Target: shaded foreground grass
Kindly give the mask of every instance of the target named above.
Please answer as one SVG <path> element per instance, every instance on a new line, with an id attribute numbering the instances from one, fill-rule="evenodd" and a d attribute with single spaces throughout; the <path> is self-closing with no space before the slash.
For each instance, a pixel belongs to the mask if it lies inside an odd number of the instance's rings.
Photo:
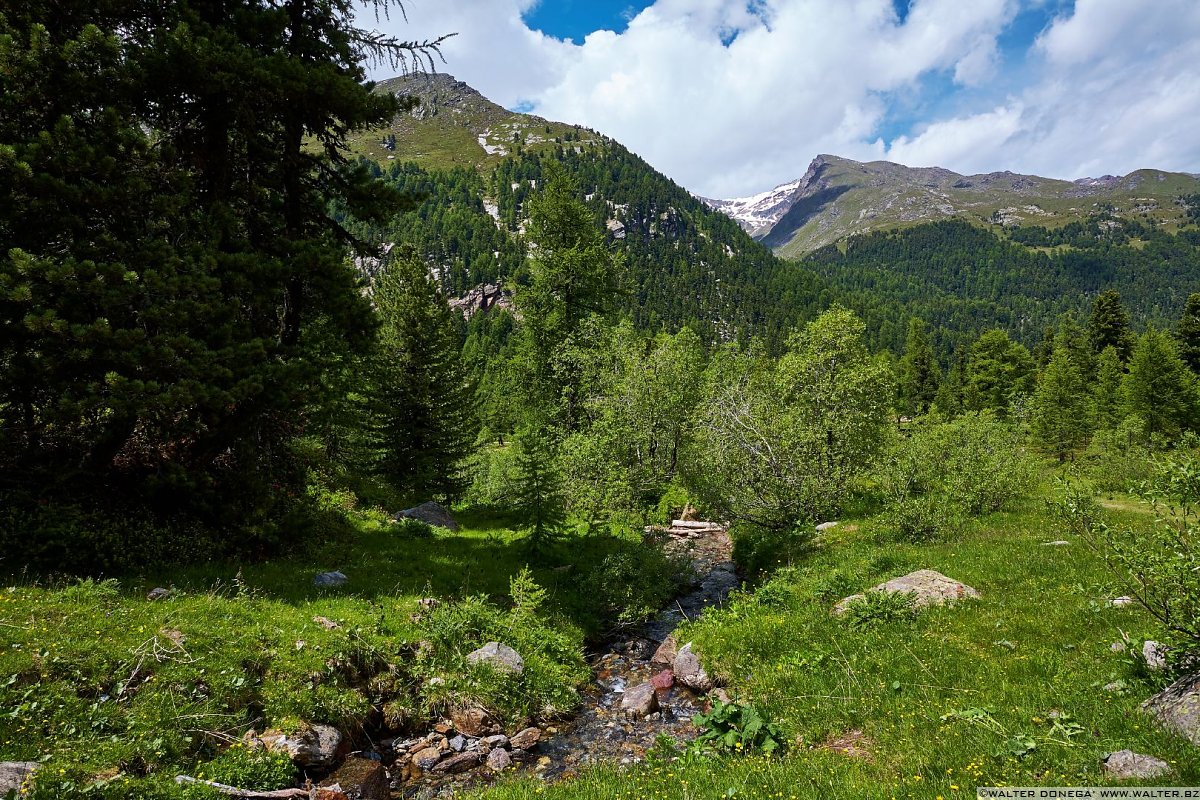
<path id="1" fill-rule="evenodd" d="M 1100 771 L 1104 753 L 1126 748 L 1168 760 L 1175 771 L 1148 784 L 1200 786 L 1200 749 L 1160 728 L 1137 707 L 1169 678 L 1144 673 L 1130 654 L 1112 651 L 1112 643 L 1131 640 L 1131 651 L 1162 633 L 1140 608 L 1112 608 L 1106 602 L 1123 592 L 1098 559 L 1077 540 L 1065 546 L 1043 544 L 1065 537 L 1042 497 L 1027 501 L 1023 513 L 997 514 L 973 524 L 955 542 L 899 543 L 868 519 L 840 526 L 801 565 L 783 568 L 767 583 L 682 631 L 680 641 L 694 640 L 709 665 L 745 701 L 752 702 L 783 727 L 793 744 L 785 758 L 692 758 L 625 769 L 602 768 L 572 782 L 551 786 L 517 778 L 488 793 L 491 798 L 551 797 L 556 798 L 813 798 L 972 797 L 978 785 L 1073 786 L 1111 783 Z M 887 622 L 857 630 L 829 615 L 830 606 L 841 597 L 918 568 L 933 568 L 980 590 L 982 598 L 922 612 L 915 620 Z M 853 731 L 867 755 L 855 759 L 825 746 Z M 1122 516 L 1131 525 L 1146 524 L 1148 516 L 1132 506 Z"/>

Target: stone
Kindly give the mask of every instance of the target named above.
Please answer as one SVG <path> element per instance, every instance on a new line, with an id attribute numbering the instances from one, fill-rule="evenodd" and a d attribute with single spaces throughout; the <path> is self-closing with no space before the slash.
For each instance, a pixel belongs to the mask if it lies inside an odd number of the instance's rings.
<path id="1" fill-rule="evenodd" d="M 455 730 L 468 736 L 477 737 L 498 733 L 501 729 L 494 718 L 485 708 L 475 705 L 452 710 L 450 718 Z"/>
<path id="2" fill-rule="evenodd" d="M 394 519 L 414 519 L 432 526 L 444 528 L 451 531 L 459 531 L 459 525 L 450 514 L 446 508 L 435 502 L 429 501 L 408 509 L 401 510 L 394 515 Z"/>
<path id="3" fill-rule="evenodd" d="M 724 704 L 728 704 L 731 703 L 731 697 L 723 688 L 718 688 L 709 694 L 710 699 L 715 701 L 718 700 Z"/>
<path id="4" fill-rule="evenodd" d="M 486 763 L 488 768 L 494 772 L 500 772 L 510 767 L 513 764 L 511 755 L 504 748 L 495 748 L 490 751 L 487 757 Z"/>
<path id="5" fill-rule="evenodd" d="M 295 734 L 286 734 L 276 731 L 263 733 L 259 738 L 267 749 L 276 751 L 287 752 L 296 766 L 303 768 L 312 768 L 319 769 L 331 767 L 344 757 L 349 749 L 349 743 L 335 727 L 321 724 L 312 724 Z"/>
<path id="6" fill-rule="evenodd" d="M 497 734 L 482 738 L 480 741 L 483 746 L 489 749 L 498 748 L 507 748 L 510 743 L 509 737 L 503 734 Z"/>
<path id="7" fill-rule="evenodd" d="M 1054 540 L 1052 541 L 1042 542 L 1041 545 L 1044 546 L 1067 546 L 1071 543 L 1066 540 Z"/>
<path id="8" fill-rule="evenodd" d="M 1122 608 L 1134 605 L 1136 601 L 1132 597 L 1126 596 L 1120 596 L 1109 601 L 1109 606 L 1117 608 Z"/>
<path id="9" fill-rule="evenodd" d="M 707 692 L 714 688 L 714 684 L 703 668 L 697 655 L 692 649 L 692 644 L 688 643 L 681 648 L 674 659 L 672 667 L 675 679 L 681 684 L 698 692 Z"/>
<path id="10" fill-rule="evenodd" d="M 313 578 L 313 585 L 319 587 L 326 588 L 342 586 L 348 582 L 348 577 L 340 571 L 320 572 Z"/>
<path id="11" fill-rule="evenodd" d="M 840 523 L 837 521 L 829 521 L 816 525 L 816 530 L 818 533 L 822 533 L 835 527 Z"/>
<path id="12" fill-rule="evenodd" d="M 667 636 L 653 653 L 650 661 L 652 666 L 657 667 L 671 667 L 677 654 L 678 644 L 673 636 Z"/>
<path id="13" fill-rule="evenodd" d="M 15 792 L 17 797 L 25 796 L 23 789 L 26 783 L 41 765 L 37 762 L 27 761 L 23 762 L 9 761 L 0 763 L 0 797 L 4 797 L 10 792 Z"/>
<path id="14" fill-rule="evenodd" d="M 469 665 L 486 664 L 497 670 L 515 675 L 522 674 L 524 667 L 523 659 L 517 652 L 507 645 L 494 641 L 487 643 L 482 647 L 468 654 L 466 658 Z"/>
<path id="15" fill-rule="evenodd" d="M 1105 684 L 1102 688 L 1103 691 L 1114 693 L 1122 692 L 1127 688 L 1125 683 L 1122 681 L 1116 681 Z"/>
<path id="16" fill-rule="evenodd" d="M 632 718 L 643 718 L 658 710 L 659 705 L 655 687 L 650 683 L 642 683 L 627 690 L 622 697 L 620 707 L 625 715 Z"/>
<path id="17" fill-rule="evenodd" d="M 442 752 L 440 748 L 434 747 L 426 747 L 413 754 L 410 760 L 412 765 L 420 771 L 427 771 L 432 769 L 442 758 Z"/>
<path id="18" fill-rule="evenodd" d="M 351 800 L 345 793 L 341 791 L 340 786 L 331 786 L 329 787 L 317 787 L 313 796 L 314 800 Z"/>
<path id="19" fill-rule="evenodd" d="M 328 778 L 319 784 L 322 787 L 332 788 L 336 786 L 349 800 L 390 800 L 390 789 L 387 771 L 380 762 L 364 758 L 350 757 Z"/>
<path id="20" fill-rule="evenodd" d="M 871 592 L 910 593 L 914 595 L 914 606 L 918 608 L 955 602 L 962 599 L 979 597 L 979 592 L 973 588 L 933 570 L 923 569 L 895 578 L 872 587 Z M 865 597 L 861 594 L 856 594 L 842 600 L 834 606 L 833 613 L 837 615 L 844 614 L 851 604 Z"/>
<path id="21" fill-rule="evenodd" d="M 1148 640 L 1143 643 L 1142 653 L 1146 666 L 1151 671 L 1161 671 L 1166 669 L 1168 648 L 1156 641 Z"/>
<path id="22" fill-rule="evenodd" d="M 529 750 L 536 746 L 541 737 L 541 730 L 536 727 L 527 727 L 512 736 L 510 740 L 511 747 L 515 750 Z"/>
<path id="23" fill-rule="evenodd" d="M 656 690 L 667 690 L 673 687 L 674 681 L 674 677 L 673 673 L 669 668 L 658 673 L 651 677 L 650 684 Z"/>
<path id="24" fill-rule="evenodd" d="M 1142 704 L 1141 708 L 1156 717 L 1162 725 L 1181 734 L 1194 745 L 1200 746 L 1200 671 L 1181 678 Z"/>
<path id="25" fill-rule="evenodd" d="M 1161 777 L 1171 773 L 1171 767 L 1166 761 L 1150 756 L 1136 753 L 1127 749 L 1108 754 L 1102 760 L 1103 768 L 1106 773 L 1114 777 L 1122 779 L 1134 778 L 1143 779 L 1151 779 Z"/>
<path id="26" fill-rule="evenodd" d="M 339 628 L 339 623 L 333 621 L 323 616 L 313 616 L 312 621 L 327 630 L 333 630 Z"/>
<path id="27" fill-rule="evenodd" d="M 459 734 L 448 740 L 448 742 L 450 749 L 456 752 L 462 752 L 466 747 L 466 739 L 463 735 Z"/>
<path id="28" fill-rule="evenodd" d="M 473 752 L 467 752 L 448 757 L 441 761 L 433 767 L 432 772 L 442 774 L 454 774 L 467 771 L 481 763 L 482 759 L 481 753 Z"/>
<path id="29" fill-rule="evenodd" d="M 1127 651 L 1127 645 L 1123 642 L 1115 642 L 1110 645 L 1110 651 L 1115 653 L 1119 653 Z"/>
<path id="30" fill-rule="evenodd" d="M 515 748 L 510 751 L 510 756 L 513 762 L 518 763 L 523 763 L 529 760 L 530 754 L 525 749 Z"/>
<path id="31" fill-rule="evenodd" d="M 172 594 L 171 590 L 163 587 L 156 587 L 147 594 L 147 600 L 154 601 L 162 600 L 167 598 Z"/>

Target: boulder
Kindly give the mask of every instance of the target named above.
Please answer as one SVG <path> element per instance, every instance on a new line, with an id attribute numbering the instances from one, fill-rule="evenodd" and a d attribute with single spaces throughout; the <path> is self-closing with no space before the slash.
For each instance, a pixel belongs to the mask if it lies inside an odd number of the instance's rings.
<path id="1" fill-rule="evenodd" d="M 677 654 L 677 642 L 673 636 L 667 636 L 654 652 L 651 658 L 651 665 L 655 667 L 667 668 L 672 665 Z"/>
<path id="2" fill-rule="evenodd" d="M 642 683 L 627 690 L 622 697 L 620 708 L 625 715 L 631 718 L 643 718 L 658 710 L 659 706 L 657 695 L 654 686 L 650 683 Z"/>
<path id="3" fill-rule="evenodd" d="M 652 676 L 649 683 L 657 690 L 667 690 L 673 687 L 674 681 L 674 677 L 673 672 L 669 669 L 665 669 Z"/>
<path id="4" fill-rule="evenodd" d="M 890 580 L 872 587 L 871 592 L 910 593 L 914 595 L 916 608 L 949 603 L 966 598 L 979 598 L 979 592 L 973 588 L 933 570 L 923 569 Z M 835 615 L 844 614 L 851 604 L 865 597 L 861 594 L 856 594 L 839 601 L 832 610 Z"/>
<path id="5" fill-rule="evenodd" d="M 681 648 L 674 659 L 672 666 L 675 680 L 687 687 L 702 693 L 710 691 L 714 688 L 714 684 L 701 665 L 699 658 L 692 650 L 692 644 L 688 643 Z"/>
<path id="6" fill-rule="evenodd" d="M 528 727 L 511 736 L 510 744 L 513 749 L 527 751 L 535 747 L 540 740 L 541 736 L 541 730 L 536 727 Z"/>
<path id="7" fill-rule="evenodd" d="M 450 749 L 456 752 L 462 752 L 467 747 L 467 740 L 463 735 L 459 734 L 449 739 L 448 742 Z"/>
<path id="8" fill-rule="evenodd" d="M 1151 671 L 1161 671 L 1166 669 L 1168 648 L 1156 641 L 1148 640 L 1143 643 L 1142 653 L 1146 666 Z"/>
<path id="9" fill-rule="evenodd" d="M 500 732 L 500 727 L 492 715 L 485 709 L 477 705 L 473 705 L 461 708 L 457 708 L 451 711 L 450 718 L 455 730 L 470 737 L 479 737 Z"/>
<path id="10" fill-rule="evenodd" d="M 411 764 L 417 770 L 422 772 L 430 770 L 441 760 L 442 752 L 440 748 L 436 747 L 426 747 L 413 754 L 411 758 Z"/>
<path id="11" fill-rule="evenodd" d="M 413 507 L 399 511 L 393 518 L 398 519 L 414 519 L 435 527 L 441 527 L 453 531 L 459 531 L 459 526 L 445 507 L 433 501 L 429 501 Z"/>
<path id="12" fill-rule="evenodd" d="M 313 724 L 295 734 L 286 734 L 272 730 L 263 734 L 258 738 L 268 750 L 287 752 L 296 766 L 303 768 L 323 769 L 331 767 L 347 754 L 350 744 L 335 727 L 321 724 Z"/>
<path id="13" fill-rule="evenodd" d="M 468 664 L 487 664 L 500 671 L 507 672 L 514 675 L 519 675 L 523 672 L 524 666 L 523 659 L 517 652 L 507 645 L 493 641 L 468 654 L 466 658 Z"/>
<path id="14" fill-rule="evenodd" d="M 10 792 L 15 792 L 17 797 L 25 796 L 23 788 L 28 780 L 40 766 L 39 762 L 24 761 L 26 762 L 9 761 L 0 763 L 0 797 L 4 797 Z"/>
<path id="15" fill-rule="evenodd" d="M 494 748 L 489 752 L 486 762 L 489 769 L 494 772 L 500 772 L 508 768 L 512 765 L 512 759 L 509 753 L 502 748 Z"/>
<path id="16" fill-rule="evenodd" d="M 486 736 L 480 740 L 481 745 L 487 749 L 506 748 L 510 745 L 510 739 L 505 734 L 495 734 L 497 735 Z"/>
<path id="17" fill-rule="evenodd" d="M 328 778 L 320 783 L 320 787 L 336 788 L 350 800 L 390 800 L 390 788 L 387 772 L 380 762 L 364 758 L 353 757 L 348 759 Z"/>
<path id="18" fill-rule="evenodd" d="M 1104 772 L 1119 779 L 1127 779 L 1131 778 L 1146 779 L 1158 778 L 1171 773 L 1171 768 L 1167 762 L 1151 756 L 1136 753 L 1127 749 L 1108 754 L 1102 760 Z"/>
<path id="19" fill-rule="evenodd" d="M 313 578 L 313 585 L 319 587 L 325 588 L 342 586 L 348 582 L 348 577 L 339 571 L 320 572 Z"/>
<path id="20" fill-rule="evenodd" d="M 163 587 L 156 587 L 147 594 L 147 600 L 154 601 L 162 600 L 167 598 L 172 594 L 171 590 Z"/>
<path id="21" fill-rule="evenodd" d="M 1181 678 L 1142 704 L 1142 709 L 1156 717 L 1164 726 L 1181 734 L 1195 745 L 1200 746 L 1200 671 Z"/>

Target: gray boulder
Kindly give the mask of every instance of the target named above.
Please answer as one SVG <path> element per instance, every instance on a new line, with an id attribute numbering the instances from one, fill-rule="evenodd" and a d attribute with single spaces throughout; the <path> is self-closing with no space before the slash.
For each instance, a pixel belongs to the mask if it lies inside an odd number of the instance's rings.
<path id="1" fill-rule="evenodd" d="M 671 666 L 675 680 L 687 687 L 702 693 L 710 691 L 714 688 L 714 683 L 703 668 L 697 655 L 692 648 L 691 642 L 680 648 Z"/>
<path id="2" fill-rule="evenodd" d="M 16 792 L 18 797 L 25 796 L 23 789 L 28 780 L 41 765 L 37 762 L 10 762 L 0 762 L 0 797 L 6 796 L 10 792 Z"/>
<path id="3" fill-rule="evenodd" d="M 622 697 L 620 708 L 625 715 L 632 718 L 643 718 L 648 716 L 659 708 L 659 703 L 654 687 L 651 683 L 642 683 L 627 690 Z"/>
<path id="4" fill-rule="evenodd" d="M 345 755 L 349 748 L 348 743 L 337 729 L 329 725 L 313 724 L 295 734 L 285 734 L 277 731 L 264 733 L 259 738 L 267 749 L 288 753 L 294 764 L 302 768 L 324 768 L 331 767 Z"/>
<path id="5" fill-rule="evenodd" d="M 313 585 L 319 587 L 326 588 L 342 586 L 348 582 L 348 577 L 339 571 L 331 571 L 319 573 L 313 578 Z"/>
<path id="6" fill-rule="evenodd" d="M 489 751 L 486 761 L 487 767 L 494 772 L 500 772 L 510 767 L 512 763 L 512 759 L 509 753 L 502 748 L 496 748 Z"/>
<path id="7" fill-rule="evenodd" d="M 398 520 L 406 518 L 420 521 L 435 527 L 441 527 L 453 531 L 459 531 L 459 526 L 447 509 L 438 503 L 432 501 L 428 501 L 417 506 L 399 511 L 393 517 Z"/>
<path id="8" fill-rule="evenodd" d="M 514 675 L 519 675 L 523 672 L 524 666 L 522 657 L 513 649 L 507 645 L 494 641 L 488 643 L 467 655 L 466 660 L 470 665 L 487 664 L 500 671 L 507 672 Z"/>
<path id="9" fill-rule="evenodd" d="M 979 592 L 973 588 L 933 570 L 923 569 L 895 578 L 872 587 L 871 592 L 908 593 L 914 595 L 916 608 L 955 602 L 962 599 L 979 597 Z M 865 598 L 861 593 L 840 600 L 833 608 L 834 615 L 844 614 L 852 603 Z"/>
<path id="10" fill-rule="evenodd" d="M 348 759 L 328 778 L 319 785 L 324 788 L 336 788 L 350 800 L 390 800 L 390 789 L 387 771 L 380 762 L 364 758 L 353 757 Z"/>
<path id="11" fill-rule="evenodd" d="M 1142 709 L 1156 717 L 1161 724 L 1183 735 L 1195 745 L 1200 746 L 1200 672 L 1181 678 L 1142 704 Z"/>
<path id="12" fill-rule="evenodd" d="M 1143 643 L 1142 654 L 1147 668 L 1151 671 L 1161 671 L 1166 669 L 1167 665 L 1167 660 L 1168 648 L 1157 641 L 1148 640 Z"/>
<path id="13" fill-rule="evenodd" d="M 1158 778 L 1170 773 L 1172 769 L 1167 762 L 1154 757 L 1136 753 L 1127 749 L 1108 754 L 1102 760 L 1104 772 L 1119 779 L 1149 779 Z"/>

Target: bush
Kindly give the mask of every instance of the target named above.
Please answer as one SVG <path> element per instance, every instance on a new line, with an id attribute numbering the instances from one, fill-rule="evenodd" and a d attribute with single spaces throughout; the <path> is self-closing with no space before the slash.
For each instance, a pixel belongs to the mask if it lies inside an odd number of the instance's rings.
<path id="1" fill-rule="evenodd" d="M 1034 476 L 1032 461 L 1025 453 L 1016 430 L 985 412 L 965 415 L 951 422 L 932 424 L 918 429 L 909 438 L 898 441 L 887 458 L 883 459 L 879 477 L 886 503 L 885 521 L 907 538 L 920 540 L 943 536 L 956 531 L 963 517 L 974 517 L 1003 508 L 1028 491 Z"/>
<path id="2" fill-rule="evenodd" d="M 759 752 L 769 755 L 781 750 L 785 743 L 785 738 L 779 728 L 769 721 L 753 706 L 734 702 L 727 703 L 715 698 L 711 710 L 707 713 L 695 715 L 692 721 L 695 726 L 702 729 L 702 733 L 694 740 L 693 746 L 700 748 L 708 747 L 740 754 Z"/>
<path id="3" fill-rule="evenodd" d="M 606 555 L 599 565 L 590 570 L 583 579 L 583 596 L 591 598 L 603 617 L 621 624 L 632 624 L 646 620 L 662 609 L 677 592 L 689 570 L 687 557 L 669 555 L 656 542 L 635 545 Z"/>
<path id="4" fill-rule="evenodd" d="M 868 591 L 862 598 L 851 602 L 847 607 L 845 620 L 852 628 L 861 629 L 897 621 L 909 621 L 916 617 L 915 594 L 903 592 Z"/>
<path id="5" fill-rule="evenodd" d="M 1097 431 L 1084 454 L 1084 464 L 1087 473 L 1097 491 L 1131 493 L 1142 483 L 1151 479 L 1154 473 L 1153 451 L 1149 439 L 1145 434 L 1145 423 L 1140 417 L 1130 416 L 1115 429 Z"/>

